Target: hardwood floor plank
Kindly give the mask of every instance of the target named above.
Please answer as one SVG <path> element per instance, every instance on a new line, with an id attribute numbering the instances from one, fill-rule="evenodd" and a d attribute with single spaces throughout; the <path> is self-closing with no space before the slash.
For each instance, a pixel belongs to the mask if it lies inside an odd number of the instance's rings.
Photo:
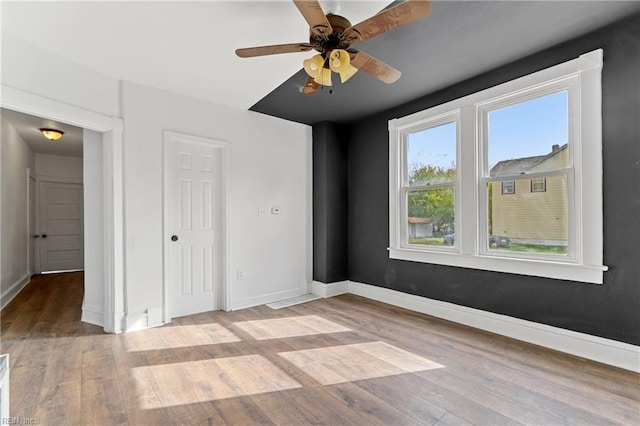
<path id="1" fill-rule="evenodd" d="M 114 379 L 105 380 L 97 379 L 93 380 L 82 381 L 81 386 L 81 400 L 80 423 L 88 425 L 126 425 L 128 420 L 118 381 Z"/>
<path id="2" fill-rule="evenodd" d="M 253 397 L 243 397 L 212 401 L 211 404 L 216 410 L 223 422 L 227 425 L 276 425 L 277 423 L 270 419 L 260 407 L 256 403 Z"/>
<path id="3" fill-rule="evenodd" d="M 358 412 L 350 409 L 343 403 L 337 403 L 336 398 L 320 388 L 299 388 L 287 392 L 287 395 L 291 397 L 293 403 L 299 407 L 305 412 L 310 424 L 341 425 L 360 425 L 368 423 L 362 415 Z"/>
<path id="4" fill-rule="evenodd" d="M 78 381 L 68 381 L 60 384 L 48 383 L 43 386 L 35 416 L 36 419 L 40 419 L 42 423 L 53 424 L 81 424 L 81 383 Z"/>
<path id="5" fill-rule="evenodd" d="M 374 424 L 399 425 L 414 425 L 431 424 L 435 420 L 434 411 L 440 411 L 436 409 L 430 412 L 431 407 L 426 404 L 420 404 L 420 406 L 414 406 L 412 410 L 404 410 L 390 402 L 384 393 L 380 393 L 374 394 L 367 391 L 356 383 L 344 383 L 337 385 L 329 386 L 325 387 L 325 390 L 351 409 L 359 413 L 365 420 Z M 399 399 L 396 395 L 396 400 Z M 407 414 L 408 411 L 412 414 Z"/>
<path id="6" fill-rule="evenodd" d="M 177 318 L 167 326 L 119 335 L 106 335 L 99 327 L 80 322 L 83 289 L 82 273 L 36 276 L 1 313 L 0 348 L 11 355 L 11 415 L 35 419 L 39 424 L 142 425 L 208 424 L 221 425 L 391 424 L 486 425 L 537 424 L 640 424 L 640 375 L 352 295 L 344 295 L 276 310 L 261 306 L 230 312 L 209 312 Z"/>
<path id="7" fill-rule="evenodd" d="M 46 372 L 46 368 L 39 366 L 22 365 L 10 369 L 10 390 L 11 412 L 12 416 L 26 416 L 24 409 L 34 407 L 39 403 L 42 386 Z"/>
<path id="8" fill-rule="evenodd" d="M 473 425 L 465 420 L 450 413 L 446 413 L 441 419 L 439 419 L 437 423 L 434 424 L 437 426 L 468 426 Z"/>
<path id="9" fill-rule="evenodd" d="M 256 395 L 251 396 L 251 399 L 267 419 L 275 424 L 294 425 L 312 424 L 312 420 L 307 414 L 303 407 L 299 407 L 288 394 L 288 392 L 273 392 L 269 393 Z"/>
<path id="10" fill-rule="evenodd" d="M 439 359 L 450 367 L 465 368 L 467 358 L 472 358 L 476 367 L 483 367 L 488 371 L 503 368 L 510 368 L 520 377 L 534 377 L 550 383 L 563 383 L 577 390 L 590 389 L 604 390 L 608 395 L 614 394 L 636 395 L 639 388 L 637 374 L 606 366 L 607 371 L 617 371 L 627 380 L 606 380 L 600 375 L 594 375 L 584 369 L 586 365 L 598 363 L 587 362 L 583 359 L 503 337 L 442 321 L 443 325 L 434 327 L 429 324 L 429 331 L 438 330 L 429 340 L 430 351 L 440 353 L 432 359 L 436 361 Z M 396 315 L 403 312 L 402 308 L 390 307 L 394 313 L 387 322 L 389 334 L 381 333 L 375 337 L 402 339 L 402 335 L 413 336 L 413 331 L 420 332 L 416 325 L 404 322 L 405 315 Z M 362 304 L 358 304 L 345 317 L 348 321 L 349 315 L 356 316 L 362 313 L 369 313 L 369 306 L 377 312 L 373 315 L 379 315 L 378 305 L 386 305 L 373 301 L 367 301 Z M 425 343 L 418 339 L 404 339 L 404 343 L 411 348 Z M 446 357 L 453 353 L 467 356 Z M 358 296 L 348 295 L 340 297 L 354 298 Z M 465 340 L 460 340 L 458 336 L 464 336 Z M 408 311 L 411 316 L 417 315 Z M 444 325 L 450 328 L 441 329 Z M 524 358 L 528 362 L 521 362 Z M 581 374 L 575 375 L 578 370 Z"/>

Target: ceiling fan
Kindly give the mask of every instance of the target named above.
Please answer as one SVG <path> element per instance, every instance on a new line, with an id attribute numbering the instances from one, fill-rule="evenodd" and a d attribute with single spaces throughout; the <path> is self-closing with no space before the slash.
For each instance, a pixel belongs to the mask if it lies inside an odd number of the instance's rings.
<path id="1" fill-rule="evenodd" d="M 331 13 L 325 14 L 317 0 L 292 0 L 310 27 L 310 42 L 262 46 L 237 49 L 236 55 L 243 58 L 286 53 L 305 52 L 313 49 L 320 53 L 302 62 L 308 77 L 302 91 L 304 95 L 316 93 L 321 86 L 332 86 L 331 75 L 332 71 L 338 73 L 343 84 L 360 69 L 389 85 L 400 78 L 400 71 L 372 56 L 352 48 L 351 46 L 401 26 L 411 23 L 428 15 L 432 9 L 428 0 L 408 0 L 388 8 L 373 16 L 355 25 L 351 25 L 348 19 Z"/>

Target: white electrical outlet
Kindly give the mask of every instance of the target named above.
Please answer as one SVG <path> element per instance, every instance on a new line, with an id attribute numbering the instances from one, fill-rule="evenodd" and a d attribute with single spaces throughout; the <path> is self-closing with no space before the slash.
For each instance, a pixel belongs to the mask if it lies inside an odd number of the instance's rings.
<path id="1" fill-rule="evenodd" d="M 259 216 L 265 216 L 267 212 L 267 209 L 262 207 L 258 209 L 258 212 Z"/>
<path id="2" fill-rule="evenodd" d="M 240 270 L 238 270 L 237 273 L 237 279 L 240 280 L 244 280 L 244 271 Z"/>

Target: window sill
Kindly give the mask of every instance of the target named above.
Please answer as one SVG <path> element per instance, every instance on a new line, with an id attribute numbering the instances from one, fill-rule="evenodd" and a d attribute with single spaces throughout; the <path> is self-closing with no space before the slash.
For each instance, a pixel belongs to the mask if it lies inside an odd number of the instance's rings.
<path id="1" fill-rule="evenodd" d="M 472 255 L 447 252 L 428 252 L 423 250 L 406 248 L 389 248 L 389 258 L 394 259 L 459 267 L 540 277 L 597 284 L 603 284 L 603 273 L 609 267 L 601 265 L 590 265 L 553 261 L 499 257 L 495 256 Z"/>

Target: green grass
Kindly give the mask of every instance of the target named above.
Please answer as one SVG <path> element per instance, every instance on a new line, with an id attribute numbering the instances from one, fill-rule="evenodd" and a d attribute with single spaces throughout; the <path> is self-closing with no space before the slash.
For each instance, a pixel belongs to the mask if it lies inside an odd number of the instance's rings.
<path id="1" fill-rule="evenodd" d="M 541 245 L 539 244 L 528 244 L 512 243 L 510 246 L 493 248 L 490 250 L 496 250 L 510 252 L 523 252 L 528 253 L 551 254 L 567 255 L 568 251 L 568 246 Z M 444 246 L 444 239 L 441 237 L 430 237 L 428 238 L 409 238 L 409 244 L 436 246 Z"/>
<path id="2" fill-rule="evenodd" d="M 437 245 L 441 246 L 444 245 L 444 239 L 441 237 L 430 237 L 426 238 L 410 238 L 409 240 L 409 244 L 428 245 Z"/>
<path id="3" fill-rule="evenodd" d="M 492 250 L 499 250 L 513 252 L 542 253 L 540 254 L 559 254 L 566 255 L 568 251 L 568 247 L 566 246 L 541 245 L 537 244 L 525 244 L 513 243 L 508 247 L 499 247 Z"/>

